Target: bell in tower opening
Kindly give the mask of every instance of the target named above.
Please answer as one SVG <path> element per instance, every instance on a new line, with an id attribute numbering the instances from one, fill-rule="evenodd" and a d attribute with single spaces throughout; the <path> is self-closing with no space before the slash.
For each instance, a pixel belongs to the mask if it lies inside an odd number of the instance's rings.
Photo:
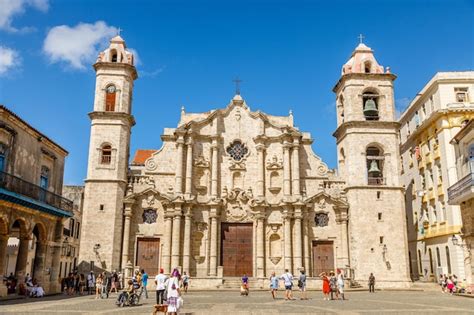
<path id="1" fill-rule="evenodd" d="M 377 120 L 379 119 L 379 115 L 376 100 L 376 96 L 371 94 L 364 97 L 364 105 L 363 112 L 366 119 L 367 120 Z"/>

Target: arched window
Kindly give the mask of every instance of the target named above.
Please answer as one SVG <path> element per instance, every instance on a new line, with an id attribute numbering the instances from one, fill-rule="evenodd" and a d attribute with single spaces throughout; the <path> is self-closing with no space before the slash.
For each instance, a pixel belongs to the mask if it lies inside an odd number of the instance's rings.
<path id="1" fill-rule="evenodd" d="M 115 62 L 114 63 L 118 61 L 118 57 L 117 52 L 116 50 L 111 50 L 111 59 L 110 57 L 111 62 Z"/>
<path id="2" fill-rule="evenodd" d="M 101 150 L 101 160 L 100 158 L 101 164 L 110 164 L 111 162 L 112 149 L 110 145 L 104 145 Z"/>
<path id="3" fill-rule="evenodd" d="M 115 85 L 110 85 L 106 88 L 105 107 L 105 111 L 115 111 L 116 93 L 116 89 Z"/>
<path id="4" fill-rule="evenodd" d="M 449 247 L 447 246 L 445 247 L 446 253 L 446 257 L 448 270 L 448 274 L 451 274 L 452 273 L 451 266 L 450 256 Z"/>
<path id="5" fill-rule="evenodd" d="M 429 253 L 430 269 L 430 274 L 433 274 L 434 273 L 433 264 L 433 260 L 431 248 L 429 249 Z"/>
<path id="6" fill-rule="evenodd" d="M 418 250 L 418 270 L 419 268 L 418 273 L 421 274 L 422 274 L 423 269 L 422 267 L 422 263 L 421 250 Z"/>
<path id="7" fill-rule="evenodd" d="M 377 147 L 371 146 L 366 149 L 367 168 L 368 182 L 369 185 L 384 185 L 383 170 L 383 163 L 384 159 L 382 151 Z"/>
<path id="8" fill-rule="evenodd" d="M 373 91 L 366 91 L 368 92 L 364 92 L 362 96 L 363 100 L 363 113 L 366 120 L 379 120 L 379 112 L 378 108 L 379 102 L 379 97 L 377 93 Z"/>
<path id="9" fill-rule="evenodd" d="M 371 63 L 370 61 L 366 61 L 364 64 L 364 73 L 370 73 L 371 71 Z"/>
<path id="10" fill-rule="evenodd" d="M 6 165 L 6 158 L 7 148 L 5 144 L 1 143 L 0 144 L 0 172 L 1 172 L 5 171 Z"/>

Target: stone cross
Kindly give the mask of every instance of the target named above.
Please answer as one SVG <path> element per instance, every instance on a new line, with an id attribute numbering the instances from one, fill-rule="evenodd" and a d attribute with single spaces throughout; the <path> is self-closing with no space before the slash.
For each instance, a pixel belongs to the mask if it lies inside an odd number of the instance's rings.
<path id="1" fill-rule="evenodd" d="M 120 36 L 120 35 L 123 30 L 123 28 L 122 30 L 119 26 L 117 30 L 117 35 Z"/>
<path id="2" fill-rule="evenodd" d="M 361 33 L 358 37 L 361 44 L 362 44 L 364 38 L 365 38 Z"/>
<path id="3" fill-rule="evenodd" d="M 243 81 L 241 80 L 237 77 L 232 81 L 235 82 L 236 86 L 236 95 L 240 95 L 240 83 Z"/>

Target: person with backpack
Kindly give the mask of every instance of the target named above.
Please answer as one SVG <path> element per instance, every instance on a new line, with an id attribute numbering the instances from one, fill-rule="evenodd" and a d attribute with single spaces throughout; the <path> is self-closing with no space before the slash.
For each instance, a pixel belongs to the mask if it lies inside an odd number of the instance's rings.
<path id="1" fill-rule="evenodd" d="M 300 290 L 301 293 L 300 300 L 306 300 L 308 299 L 306 293 L 306 277 L 304 269 L 301 269 L 300 271 L 300 275 L 298 281 L 298 286 Z"/>
<path id="2" fill-rule="evenodd" d="M 292 295 L 293 280 L 293 276 L 289 271 L 288 269 L 285 269 L 285 273 L 279 278 L 284 281 L 285 289 L 285 300 L 294 300 L 293 296 Z"/>

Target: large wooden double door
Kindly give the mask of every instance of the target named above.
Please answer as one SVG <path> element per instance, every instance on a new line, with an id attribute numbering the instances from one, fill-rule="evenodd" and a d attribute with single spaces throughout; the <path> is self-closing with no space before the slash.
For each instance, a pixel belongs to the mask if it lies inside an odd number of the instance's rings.
<path id="1" fill-rule="evenodd" d="M 323 272 L 329 273 L 330 271 L 334 271 L 335 267 L 334 260 L 334 253 L 333 242 L 329 241 L 313 241 L 313 275 L 316 276 Z"/>
<path id="2" fill-rule="evenodd" d="M 236 223 L 221 223 L 221 249 L 220 256 L 221 264 L 223 267 L 223 275 L 228 277 L 237 276 L 241 276 L 245 274 L 252 277 L 253 271 L 253 228 L 252 224 Z"/>
<path id="3" fill-rule="evenodd" d="M 143 269 L 151 276 L 157 275 L 159 272 L 159 268 L 160 264 L 159 261 L 160 239 L 156 238 L 137 238 L 137 250 L 136 265 Z"/>

